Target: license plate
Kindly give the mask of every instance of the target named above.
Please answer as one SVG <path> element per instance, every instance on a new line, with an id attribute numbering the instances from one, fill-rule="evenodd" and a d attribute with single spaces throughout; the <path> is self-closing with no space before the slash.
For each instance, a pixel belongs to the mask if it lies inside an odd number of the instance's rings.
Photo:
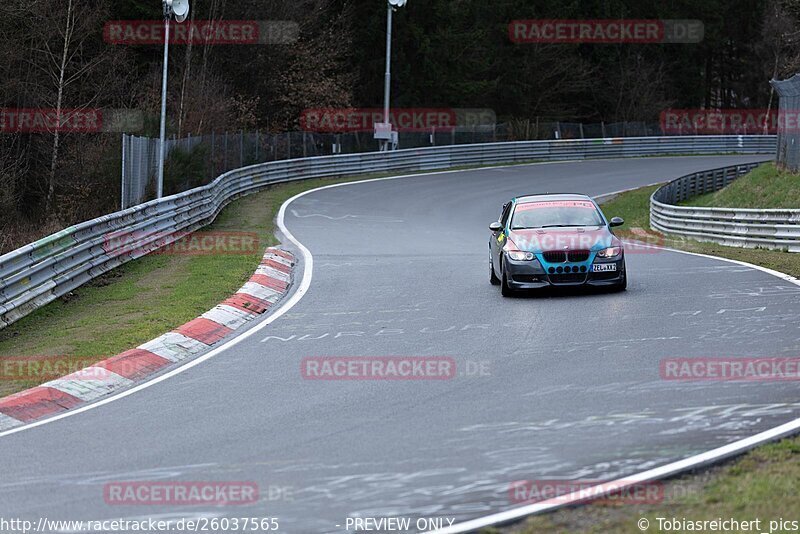
<path id="1" fill-rule="evenodd" d="M 593 264 L 593 272 L 613 272 L 617 270 L 617 265 L 612 263 L 607 264 Z"/>

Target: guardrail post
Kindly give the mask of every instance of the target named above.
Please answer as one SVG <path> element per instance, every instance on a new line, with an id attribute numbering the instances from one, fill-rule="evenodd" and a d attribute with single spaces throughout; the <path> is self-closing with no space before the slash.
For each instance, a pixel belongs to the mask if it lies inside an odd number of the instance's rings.
<path id="1" fill-rule="evenodd" d="M 227 130 L 225 133 L 223 150 L 224 154 L 223 159 L 223 167 L 222 171 L 223 173 L 228 171 L 228 140 L 229 136 Z"/>
<path id="2" fill-rule="evenodd" d="M 121 174 L 121 203 L 120 201 L 121 211 L 126 209 L 126 156 L 127 152 L 126 141 L 126 134 L 122 133 L 122 138 Z"/>
<path id="3" fill-rule="evenodd" d="M 215 173 L 215 133 L 212 129 L 211 136 L 210 162 L 209 168 L 210 166 L 210 179 L 213 180 Z"/>

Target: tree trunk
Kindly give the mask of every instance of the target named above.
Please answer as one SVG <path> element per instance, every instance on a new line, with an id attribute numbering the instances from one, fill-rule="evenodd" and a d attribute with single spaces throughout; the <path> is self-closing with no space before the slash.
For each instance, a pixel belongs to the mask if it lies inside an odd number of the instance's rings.
<path id="1" fill-rule="evenodd" d="M 49 218 L 52 214 L 55 190 L 55 181 L 59 150 L 60 138 L 61 114 L 63 99 L 66 66 L 68 59 L 68 54 L 74 29 L 74 23 L 73 0 L 68 0 L 67 12 L 62 54 L 59 66 L 59 75 L 57 87 L 56 116 L 58 122 L 53 136 L 53 140 L 48 187 L 45 210 L 45 216 Z"/>
<path id="2" fill-rule="evenodd" d="M 765 121 L 763 132 L 764 136 L 768 134 L 770 117 L 772 106 L 774 94 L 774 88 L 770 83 L 770 93 L 766 112 Z M 778 51 L 776 54 L 772 77 L 773 80 L 776 79 L 778 70 L 780 56 Z"/>

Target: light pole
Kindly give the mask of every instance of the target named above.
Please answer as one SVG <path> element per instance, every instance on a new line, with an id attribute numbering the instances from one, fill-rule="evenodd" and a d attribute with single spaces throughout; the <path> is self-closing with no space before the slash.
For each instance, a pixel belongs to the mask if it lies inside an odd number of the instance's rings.
<path id="1" fill-rule="evenodd" d="M 376 127 L 375 137 L 380 140 L 380 151 L 388 151 L 392 138 L 392 130 L 390 122 L 390 103 L 391 81 L 391 57 L 392 35 L 392 18 L 394 9 L 405 6 L 408 0 L 388 0 L 387 7 L 387 26 L 385 84 L 384 87 L 384 104 L 383 123 Z"/>
<path id="2" fill-rule="evenodd" d="M 168 68 L 168 57 L 170 30 L 170 21 L 173 15 L 178 23 L 182 22 L 186 19 L 189 9 L 189 0 L 163 0 L 163 12 L 165 23 L 164 53 L 162 79 L 162 97 L 161 106 L 160 129 L 159 162 L 157 184 L 157 198 L 163 198 L 163 187 L 164 169 L 166 146 L 166 111 Z"/>

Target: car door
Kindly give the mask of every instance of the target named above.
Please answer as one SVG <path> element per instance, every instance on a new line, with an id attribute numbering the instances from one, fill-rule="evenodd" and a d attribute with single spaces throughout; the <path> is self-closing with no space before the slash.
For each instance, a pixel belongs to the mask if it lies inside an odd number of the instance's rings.
<path id="1" fill-rule="evenodd" d="M 490 244 L 492 263 L 496 273 L 500 274 L 500 255 L 505 243 L 507 236 L 506 229 L 512 207 L 512 200 L 503 205 L 501 215 L 498 221 L 501 223 L 502 227 L 501 231 L 493 232 L 490 238 Z"/>

